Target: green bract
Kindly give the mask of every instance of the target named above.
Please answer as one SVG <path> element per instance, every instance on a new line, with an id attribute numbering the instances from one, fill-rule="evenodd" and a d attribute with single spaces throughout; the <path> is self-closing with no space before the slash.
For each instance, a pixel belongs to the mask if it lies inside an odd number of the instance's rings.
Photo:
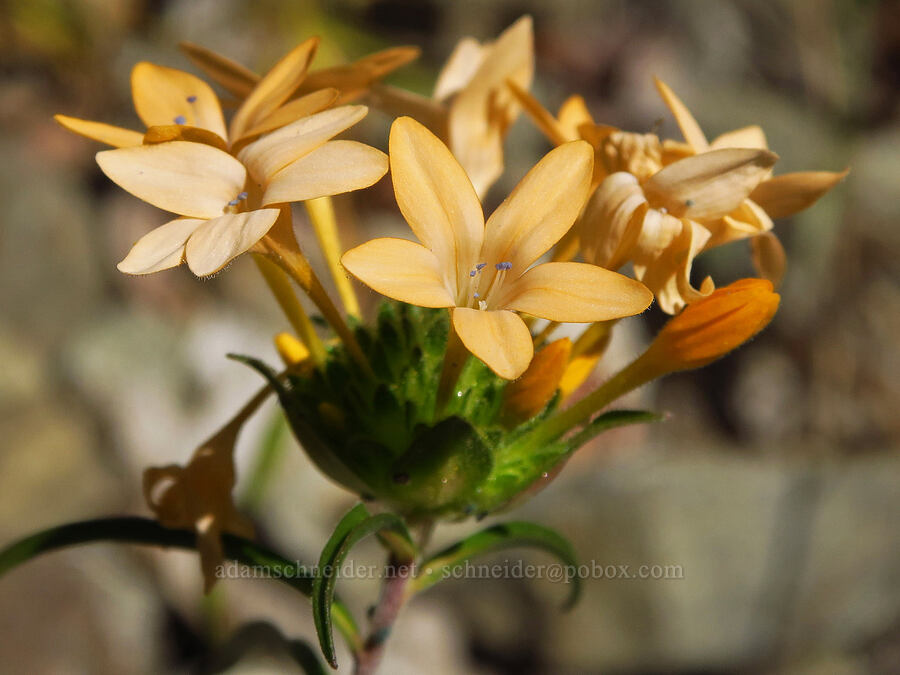
<path id="1" fill-rule="evenodd" d="M 324 368 L 287 375 L 285 382 L 258 360 L 239 357 L 265 375 L 276 391 L 293 430 L 308 455 L 326 475 L 367 499 L 376 499 L 407 518 L 462 518 L 472 515 L 480 517 L 499 508 L 549 475 L 573 450 L 607 427 L 654 419 L 647 413 L 618 412 L 614 418 L 599 420 L 573 438 L 550 438 L 534 433 L 557 406 L 557 396 L 535 417 L 510 430 L 500 422 L 504 391 L 508 383 L 476 359 L 470 358 L 444 411 L 436 412 L 436 398 L 450 324 L 446 310 L 425 309 L 401 303 L 384 303 L 373 326 L 356 328 L 356 336 L 375 374 L 365 373 L 339 345 L 330 350 Z"/>

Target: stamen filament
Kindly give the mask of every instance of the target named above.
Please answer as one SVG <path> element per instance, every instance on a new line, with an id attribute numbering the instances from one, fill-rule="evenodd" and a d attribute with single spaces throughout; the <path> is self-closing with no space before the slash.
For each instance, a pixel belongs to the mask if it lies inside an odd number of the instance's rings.
<path id="1" fill-rule="evenodd" d="M 361 313 L 357 297 L 351 281 L 340 262 L 342 249 L 339 238 L 335 214 L 331 197 L 326 196 L 304 202 L 310 220 L 327 263 L 328 267 L 345 310 L 348 315 L 359 319 Z"/>

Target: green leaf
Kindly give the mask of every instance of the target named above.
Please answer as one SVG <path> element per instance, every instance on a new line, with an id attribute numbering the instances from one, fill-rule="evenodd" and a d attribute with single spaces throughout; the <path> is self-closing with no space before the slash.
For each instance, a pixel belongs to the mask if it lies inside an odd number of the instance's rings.
<path id="1" fill-rule="evenodd" d="M 314 622 L 323 654 L 328 662 L 335 669 L 337 665 L 332 629 L 332 613 L 328 611 L 333 602 L 338 573 L 352 547 L 363 538 L 385 530 L 398 536 L 391 539 L 405 542 L 406 547 L 399 562 L 404 563 L 412 562 L 415 554 L 415 547 L 404 522 L 400 517 L 390 513 L 386 513 L 370 516 L 364 505 L 359 504 L 348 512 L 340 521 L 323 549 L 312 585 L 312 598 Z"/>
<path id="2" fill-rule="evenodd" d="M 472 535 L 443 550 L 417 567 L 421 572 L 412 583 L 412 590 L 419 592 L 453 576 L 452 572 L 477 556 L 517 547 L 531 547 L 545 550 L 559 558 L 565 566 L 561 570 L 571 587 L 568 597 L 563 606 L 567 609 L 575 605 L 580 594 L 581 587 L 578 575 L 572 572 L 577 566 L 577 560 L 572 546 L 562 535 L 551 529 L 533 523 L 517 521 L 493 526 Z"/>
<path id="3" fill-rule="evenodd" d="M 71 546 L 89 543 L 118 542 L 196 550 L 196 535 L 191 531 L 165 528 L 154 520 L 138 517 L 115 517 L 77 522 L 51 528 L 23 538 L 0 551 L 0 576 L 41 554 Z M 225 534 L 222 539 L 225 558 L 256 568 L 265 567 L 269 577 L 282 582 L 308 597 L 312 595 L 314 573 L 307 568 L 249 540 L 237 536 Z M 358 629 L 349 612 L 343 604 L 335 600 L 331 608 L 331 619 L 353 649 L 361 643 Z"/>
<path id="4" fill-rule="evenodd" d="M 663 415 L 651 411 L 633 410 L 611 410 L 596 417 L 581 430 L 566 442 L 572 452 L 599 434 L 610 429 L 633 424 L 656 422 L 665 419 Z"/>

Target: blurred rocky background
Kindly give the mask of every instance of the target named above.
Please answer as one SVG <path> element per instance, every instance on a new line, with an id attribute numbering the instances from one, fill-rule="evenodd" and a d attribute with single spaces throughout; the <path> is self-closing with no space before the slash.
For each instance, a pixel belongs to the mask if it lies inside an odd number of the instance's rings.
<path id="1" fill-rule="evenodd" d="M 780 159 L 778 171 L 853 168 L 847 180 L 810 210 L 775 226 L 790 254 L 781 310 L 767 333 L 721 363 L 640 391 L 632 403 L 670 412 L 669 420 L 652 428 L 611 433 L 574 458 L 557 481 L 513 515 L 555 526 L 572 539 L 583 561 L 605 565 L 677 565 L 683 578 L 658 580 L 592 579 L 574 612 L 557 611 L 565 589 L 545 580 L 450 581 L 414 601 L 400 619 L 384 673 L 900 673 L 900 382 L 897 342 L 900 331 L 900 3 L 887 0 L 739 0 L 666 2 L 613 0 L 403 0 L 275 1 L 4 0 L 0 16 L 0 543 L 61 521 L 146 511 L 140 496 L 140 472 L 147 465 L 183 461 L 260 383 L 251 371 L 223 357 L 229 350 L 276 360 L 270 337 L 285 325 L 247 259 L 212 280 L 198 281 L 183 269 L 143 278 L 121 276 L 114 267 L 133 241 L 165 217 L 107 182 L 92 159 L 99 146 L 65 132 L 50 119 L 55 112 L 132 126 L 129 68 L 141 59 L 191 69 L 175 45 L 191 39 L 261 70 L 310 34 L 323 36 L 317 65 L 340 62 L 391 44 L 419 44 L 424 56 L 390 81 L 426 93 L 458 37 L 491 38 L 524 12 L 535 16 L 538 67 L 534 92 L 552 110 L 575 91 L 584 95 L 598 120 L 631 129 L 678 134 L 652 88 L 652 75 L 663 77 L 686 101 L 710 136 L 751 123 L 761 123 Z M 314 639 L 308 605 L 276 582 L 228 580 L 204 600 L 196 558 L 187 554 L 104 545 L 48 555 L 0 579 L 0 672 L 13 673 L 286 672 L 292 668 L 273 630 L 234 636 L 248 621 L 268 621 L 288 637 Z M 264 540 L 311 562 L 351 498 L 315 473 L 270 405 L 242 435 L 238 470 L 246 477 L 264 446 L 280 449 L 263 490 L 242 483 L 237 490 Z M 346 245 L 398 225 L 387 180 L 369 191 L 338 203 Z M 520 120 L 508 139 L 508 173 L 490 195 L 491 208 L 548 147 L 527 121 Z M 739 243 L 702 256 L 694 272 L 726 283 L 750 272 L 747 250 Z M 663 318 L 652 313 L 618 331 L 606 370 L 634 355 Z M 375 581 L 354 580 L 341 587 L 360 617 L 376 592 Z M 368 141 L 384 149 L 388 120 L 374 112 L 364 126 Z M 462 523 L 439 533 L 438 544 L 476 526 Z M 376 549 L 362 547 L 353 559 L 378 562 Z"/>

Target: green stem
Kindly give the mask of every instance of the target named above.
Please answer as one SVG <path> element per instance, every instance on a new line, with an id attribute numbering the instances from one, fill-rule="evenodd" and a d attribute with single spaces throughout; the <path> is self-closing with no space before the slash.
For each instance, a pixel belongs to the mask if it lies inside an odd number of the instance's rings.
<path id="1" fill-rule="evenodd" d="M 42 531 L 23 538 L 0 551 L 0 575 L 41 554 L 72 546 L 90 543 L 117 542 L 196 550 L 196 537 L 192 531 L 169 529 L 150 519 L 138 517 L 112 517 L 71 523 Z M 228 559 L 253 567 L 266 566 L 269 575 L 309 597 L 312 591 L 313 572 L 305 567 L 249 540 L 225 533 L 222 537 L 224 554 Z M 361 649 L 361 637 L 349 611 L 343 604 L 336 601 L 332 605 L 332 619 L 354 653 Z"/>

